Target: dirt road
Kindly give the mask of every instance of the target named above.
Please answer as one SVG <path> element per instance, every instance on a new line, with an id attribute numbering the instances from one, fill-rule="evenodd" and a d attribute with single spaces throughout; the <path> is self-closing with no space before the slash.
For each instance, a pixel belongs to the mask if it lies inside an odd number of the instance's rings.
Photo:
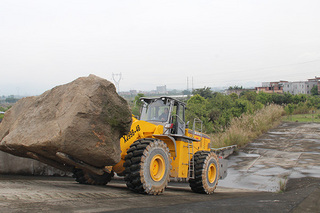
<path id="1" fill-rule="evenodd" d="M 187 183 L 171 183 L 162 196 L 151 196 L 134 193 L 127 189 L 124 182 L 120 180 L 113 180 L 106 186 L 94 186 L 77 184 L 72 178 L 17 176 L 0 175 L 0 212 L 104 212 L 108 211 L 123 212 L 255 212 L 320 212 L 320 183 L 318 166 L 320 161 L 319 149 L 320 139 L 318 135 L 320 130 L 320 124 L 283 124 L 278 128 L 272 130 L 255 141 L 230 159 L 230 172 L 226 180 L 221 180 L 216 191 L 213 195 L 205 195 L 192 193 Z M 270 184 L 278 185 L 278 178 L 282 178 L 284 172 L 288 180 L 286 193 L 277 193 L 264 186 Z M 300 157 L 294 157 L 297 151 Z M 287 160 L 288 154 L 292 153 L 291 157 Z M 274 150 L 277 155 L 271 154 Z"/>

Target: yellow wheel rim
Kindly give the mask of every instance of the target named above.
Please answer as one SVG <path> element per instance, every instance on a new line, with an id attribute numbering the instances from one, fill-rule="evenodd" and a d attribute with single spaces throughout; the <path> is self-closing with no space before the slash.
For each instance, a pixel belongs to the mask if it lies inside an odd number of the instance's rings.
<path id="1" fill-rule="evenodd" d="M 153 157 L 150 164 L 150 170 L 151 178 L 155 181 L 160 181 L 163 177 L 165 173 L 165 161 L 163 157 L 162 156 L 158 154 Z"/>
<path id="2" fill-rule="evenodd" d="M 212 163 L 212 165 L 211 163 L 208 169 L 208 180 L 210 183 L 214 183 L 214 182 L 216 179 L 216 168 L 215 164 Z"/>

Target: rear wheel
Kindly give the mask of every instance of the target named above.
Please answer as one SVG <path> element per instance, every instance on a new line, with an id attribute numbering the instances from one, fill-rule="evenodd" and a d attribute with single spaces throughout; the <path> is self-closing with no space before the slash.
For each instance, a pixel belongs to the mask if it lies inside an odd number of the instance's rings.
<path id="1" fill-rule="evenodd" d="M 135 141 L 128 150 L 125 158 L 126 162 L 124 163 L 125 171 L 125 180 L 128 188 L 136 192 L 156 195 L 162 193 L 167 185 L 169 181 L 169 176 L 171 164 L 169 150 L 167 146 L 164 142 L 157 139 L 147 138 Z"/>
<path id="2" fill-rule="evenodd" d="M 114 172 L 108 173 L 105 172 L 103 175 L 98 175 L 91 173 L 85 171 L 81 169 L 75 169 L 74 172 L 73 176 L 76 180 L 77 182 L 81 184 L 100 185 L 105 185 L 109 182 L 110 182 L 113 176 L 114 176 Z"/>
<path id="3" fill-rule="evenodd" d="M 194 179 L 189 179 L 189 183 L 191 188 L 193 192 L 201 193 L 212 194 L 216 188 L 217 184 L 218 184 L 219 174 L 219 168 L 218 159 L 215 153 L 207 151 L 199 151 L 194 154 L 193 159 L 194 157 L 195 170 Z"/>

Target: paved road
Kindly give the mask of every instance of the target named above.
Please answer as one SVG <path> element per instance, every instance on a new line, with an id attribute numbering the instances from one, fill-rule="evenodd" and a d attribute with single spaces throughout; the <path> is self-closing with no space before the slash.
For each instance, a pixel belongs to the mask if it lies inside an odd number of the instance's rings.
<path id="1" fill-rule="evenodd" d="M 114 181 L 103 187 L 99 186 L 81 185 L 76 183 L 73 179 L 69 178 L 37 177 L 9 176 L 0 176 L 0 190 L 1 188 L 0 203 L 1 211 L 7 212 L 16 211 L 32 211 L 36 209 L 43 211 L 62 211 L 91 212 L 115 210 L 123 210 L 139 208 L 144 208 L 165 207 L 171 205 L 199 202 L 207 200 L 216 200 L 234 196 L 232 190 L 217 190 L 216 196 L 207 196 L 192 193 L 186 183 L 173 183 L 166 191 L 164 195 L 158 196 L 150 196 L 133 193 L 127 189 L 124 182 L 119 180 Z M 243 194 L 238 189 L 237 194 Z"/>
<path id="2" fill-rule="evenodd" d="M 314 154 L 319 151 L 318 129 L 320 129 L 320 124 L 285 124 L 261 137 L 253 143 L 240 151 L 240 154 L 231 158 L 229 179 L 233 180 L 235 184 L 224 186 L 228 181 L 220 181 L 217 189 L 213 195 L 205 195 L 192 193 L 187 183 L 171 183 L 163 195 L 157 196 L 151 196 L 133 193 L 127 189 L 124 182 L 120 180 L 113 180 L 106 186 L 79 185 L 71 178 L 20 176 L 12 176 L 0 175 L 0 212 L 104 212 L 108 211 L 121 212 L 251 212 L 320 212 L 320 179 L 316 176 L 320 173 L 317 168 L 320 154 Z M 275 177 L 281 177 L 284 170 L 289 178 L 286 193 L 278 193 L 270 192 L 261 186 L 265 185 L 264 178 L 271 180 Z M 291 157 L 292 164 L 286 157 L 291 153 L 300 153 L 298 158 Z M 271 151 L 281 152 L 281 155 L 270 155 Z M 243 155 L 256 155 L 255 160 Z M 273 167 L 284 168 L 283 170 L 274 170 Z M 288 130 L 286 132 L 281 130 L 282 127 Z M 260 169 L 270 173 L 265 173 L 258 170 Z M 280 131 L 284 134 L 274 133 Z M 270 138 L 273 140 L 263 140 Z"/>
<path id="3" fill-rule="evenodd" d="M 224 180 L 220 181 L 219 185 L 224 187 L 241 188 L 263 191 L 267 191 L 276 192 L 280 190 L 279 183 L 287 181 L 288 179 L 310 177 L 320 178 L 320 123 L 284 123 L 263 135 L 253 142 L 247 145 L 246 147 L 239 151 L 238 155 L 231 156 L 229 160 L 228 177 Z"/>
<path id="4" fill-rule="evenodd" d="M 191 192 L 187 184 L 183 183 L 171 183 L 164 195 L 156 196 L 152 196 L 137 194 L 130 191 L 126 188 L 124 182 L 117 180 L 104 187 L 77 184 L 70 178 L 38 177 L 10 176 L 0 176 L 0 212 L 91 212 L 104 212 L 108 211 L 125 212 L 195 212 L 199 211 L 204 212 L 291 212 L 296 208 L 307 198 L 311 199 L 311 203 L 319 198 L 320 187 L 318 179 L 308 179 L 300 180 L 301 184 L 293 183 L 294 187 L 290 188 L 288 192 L 282 193 L 259 192 L 219 187 L 213 195 L 205 195 L 195 194 Z M 315 208 L 309 203 L 304 206 Z M 303 207 L 302 213 L 306 211 L 306 207 Z"/>

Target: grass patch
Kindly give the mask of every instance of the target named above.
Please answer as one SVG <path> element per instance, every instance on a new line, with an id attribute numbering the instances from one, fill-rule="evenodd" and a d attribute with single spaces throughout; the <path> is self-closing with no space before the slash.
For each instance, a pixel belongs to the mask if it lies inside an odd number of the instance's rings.
<path id="1" fill-rule="evenodd" d="M 287 176 L 285 177 L 283 178 L 285 179 L 280 179 L 279 182 L 279 188 L 278 193 L 284 193 L 286 190 L 286 188 L 288 180 Z"/>
<path id="2" fill-rule="evenodd" d="M 320 122 L 320 113 L 318 110 L 316 113 L 300 114 L 284 116 L 283 119 L 283 121 L 290 122 Z"/>
<path id="3" fill-rule="evenodd" d="M 240 147 L 245 145 L 252 140 L 258 137 L 262 134 L 266 132 L 270 129 L 278 125 L 281 121 L 282 115 L 285 113 L 283 107 L 278 105 L 269 105 L 258 111 L 253 114 L 245 114 L 238 118 L 234 118 L 231 122 L 230 126 L 225 132 L 213 134 L 210 135 L 212 143 L 213 148 L 218 148 L 233 145 L 237 145 Z"/>

